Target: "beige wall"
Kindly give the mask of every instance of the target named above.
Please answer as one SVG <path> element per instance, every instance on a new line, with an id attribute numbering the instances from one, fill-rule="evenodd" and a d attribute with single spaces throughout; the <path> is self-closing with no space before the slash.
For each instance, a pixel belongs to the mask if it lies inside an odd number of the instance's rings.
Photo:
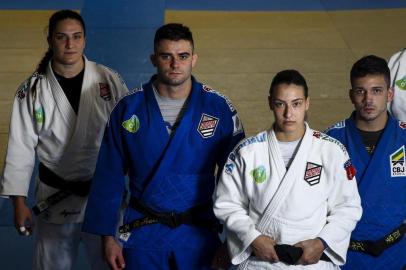
<path id="1" fill-rule="evenodd" d="M 194 73 L 199 80 L 207 83 L 230 97 L 238 109 L 248 136 L 269 127 L 273 120 L 267 105 L 267 93 L 271 80 L 275 73 L 283 69 L 292 68 L 298 69 L 306 78 L 310 87 L 311 106 L 309 114 L 309 122 L 316 129 L 323 129 L 348 115 L 352 107 L 347 98 L 348 74 L 353 62 L 360 57 L 367 54 L 375 54 L 387 58 L 396 51 L 405 46 L 404 29 L 406 22 L 406 9 L 358 11 L 344 12 L 189 12 L 167 11 L 165 22 L 181 22 L 191 27 L 194 34 L 199 61 Z M 20 83 L 32 73 L 46 49 L 46 24 L 53 11 L 9 11 L 1 10 L 0 15 L 0 117 L 0 167 L 2 167 L 6 147 L 11 104 L 15 92 Z"/>

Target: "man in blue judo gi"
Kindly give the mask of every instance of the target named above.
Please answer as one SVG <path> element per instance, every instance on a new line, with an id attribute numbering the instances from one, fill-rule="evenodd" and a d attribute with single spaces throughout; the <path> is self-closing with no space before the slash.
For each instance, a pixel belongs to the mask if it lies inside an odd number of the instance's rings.
<path id="1" fill-rule="evenodd" d="M 406 168 L 405 160 L 406 124 L 393 118 L 387 111 L 387 103 L 392 101 L 393 95 L 393 90 L 390 86 L 390 72 L 385 59 L 370 55 L 362 58 L 355 63 L 351 70 L 351 88 L 349 94 L 351 101 L 356 109 L 349 118 L 332 126 L 327 132 L 331 136 L 341 141 L 346 147 L 357 171 L 356 176 L 363 209 L 363 215 L 352 234 L 346 265 L 342 269 L 372 269 L 401 270 L 406 268 L 406 238 L 404 237 L 406 229 Z"/>
<path id="2" fill-rule="evenodd" d="M 218 237 L 218 224 L 212 210 L 212 195 L 215 185 L 215 175 L 216 165 L 221 170 L 230 151 L 245 135 L 235 108 L 226 97 L 208 86 L 198 82 L 191 74 L 197 60 L 192 35 L 188 28 L 180 24 L 167 24 L 157 30 L 154 41 L 154 52 L 151 56 L 151 60 L 157 71 L 150 81 L 120 100 L 112 112 L 104 136 L 88 203 L 83 230 L 103 237 L 105 258 L 113 269 L 145 269 L 211 269 L 212 258 L 221 243 Z M 130 200 L 129 205 L 125 210 L 123 224 L 119 229 L 119 237 L 123 249 L 114 238 L 119 220 L 119 212 L 125 188 L 125 175 L 129 177 Z"/>

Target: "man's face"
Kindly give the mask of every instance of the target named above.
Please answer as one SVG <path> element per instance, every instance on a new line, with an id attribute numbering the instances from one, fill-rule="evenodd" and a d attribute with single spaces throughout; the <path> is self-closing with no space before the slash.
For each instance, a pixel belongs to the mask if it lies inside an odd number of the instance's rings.
<path id="1" fill-rule="evenodd" d="M 392 101 L 393 95 L 393 90 L 387 86 L 384 75 L 367 75 L 367 76 L 359 78 L 354 79 L 352 83 L 352 88 L 349 92 L 350 98 L 355 107 L 356 113 L 356 119 L 367 122 L 372 122 L 378 120 L 382 117 L 386 117 L 387 107 L 387 102 Z"/>
<path id="2" fill-rule="evenodd" d="M 64 65 L 72 65 L 76 64 L 81 61 L 82 61 L 83 51 L 85 47 L 85 42 L 84 31 L 80 22 L 76 20 L 72 19 L 66 19 L 57 23 L 57 25 L 54 32 L 48 41 L 50 47 L 53 51 L 53 61 L 59 64 Z"/>
<path id="3" fill-rule="evenodd" d="M 269 103 L 270 107 L 274 114 L 275 120 L 275 130 L 281 132 L 293 135 L 302 136 L 301 132 L 303 131 L 306 114 L 309 107 L 309 99 L 305 97 L 304 92 L 304 87 L 293 84 L 281 84 L 276 86 L 274 93 L 274 96 L 269 98 Z"/>
<path id="4" fill-rule="evenodd" d="M 151 55 L 151 60 L 153 64 L 157 69 L 158 81 L 169 86 L 180 86 L 191 78 L 192 69 L 195 65 L 197 60 L 197 55 L 193 53 L 193 49 L 191 43 L 186 40 L 181 40 L 175 41 L 164 39 L 159 42 L 153 55 Z"/>

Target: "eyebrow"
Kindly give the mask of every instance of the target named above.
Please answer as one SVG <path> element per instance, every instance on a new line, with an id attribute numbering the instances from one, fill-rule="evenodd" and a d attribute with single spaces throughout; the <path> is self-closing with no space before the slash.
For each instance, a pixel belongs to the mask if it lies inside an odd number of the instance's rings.
<path id="1" fill-rule="evenodd" d="M 175 54 L 177 55 L 191 55 L 191 53 L 187 52 L 181 52 L 179 53 Z M 168 52 L 163 52 L 159 53 L 159 55 L 174 55 L 172 53 Z"/>
<path id="2" fill-rule="evenodd" d="M 292 102 L 301 101 L 305 99 L 303 98 L 298 98 L 291 101 Z M 275 99 L 275 101 L 278 101 L 286 103 L 286 101 L 279 99 Z"/>
<path id="3" fill-rule="evenodd" d="M 80 32 L 76 32 L 72 33 L 73 35 L 78 34 L 83 34 L 83 31 L 78 31 Z M 63 32 L 57 32 L 54 34 L 61 34 L 66 35 L 69 33 Z"/>

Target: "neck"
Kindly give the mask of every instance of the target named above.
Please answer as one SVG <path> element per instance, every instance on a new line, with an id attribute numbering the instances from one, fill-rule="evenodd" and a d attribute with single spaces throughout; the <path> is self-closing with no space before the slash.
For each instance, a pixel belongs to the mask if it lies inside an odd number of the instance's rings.
<path id="1" fill-rule="evenodd" d="M 62 76 L 66 78 L 70 78 L 74 77 L 80 73 L 83 70 L 84 66 L 84 61 L 82 58 L 82 61 L 80 61 L 77 63 L 70 65 L 64 65 L 55 61 L 52 60 L 52 63 L 51 63 L 53 71 Z"/>
<path id="2" fill-rule="evenodd" d="M 304 127 L 300 129 L 295 131 L 290 132 L 286 132 L 282 131 L 276 127 L 276 125 L 275 124 L 273 130 L 274 128 L 275 135 L 278 140 L 279 141 L 284 142 L 288 142 L 300 140 L 304 135 L 305 133 L 305 125 L 302 126 Z"/>
<path id="3" fill-rule="evenodd" d="M 388 117 L 387 113 L 383 113 L 382 115 L 375 119 L 370 121 L 367 121 L 363 119 L 359 118 L 359 117 L 356 113 L 354 118 L 355 122 L 357 128 L 363 131 L 378 131 L 384 129 L 386 125 L 388 118 Z"/>
<path id="4" fill-rule="evenodd" d="M 154 85 L 161 96 L 166 97 L 172 99 L 184 99 L 188 97 L 192 89 L 192 80 L 190 79 L 181 84 L 181 85 L 174 86 L 166 84 L 158 80 L 154 81 Z"/>

